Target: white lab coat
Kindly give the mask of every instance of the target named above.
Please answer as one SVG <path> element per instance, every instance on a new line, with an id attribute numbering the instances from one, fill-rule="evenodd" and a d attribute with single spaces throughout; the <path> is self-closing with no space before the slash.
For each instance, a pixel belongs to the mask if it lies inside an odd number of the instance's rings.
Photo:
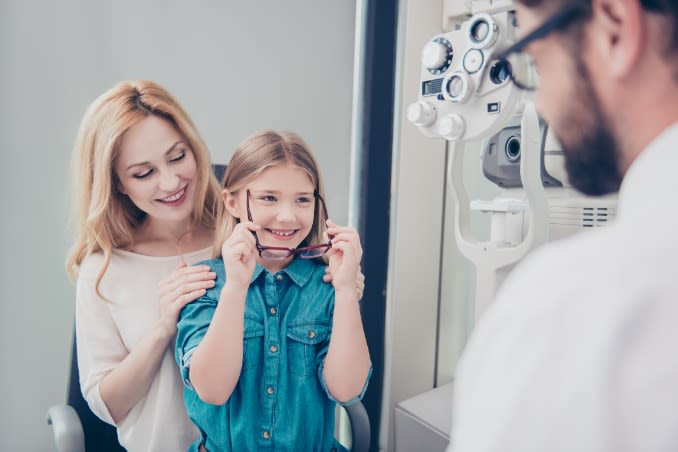
<path id="1" fill-rule="evenodd" d="M 581 234 L 541 247 L 524 260 L 506 280 L 492 305 L 476 327 L 460 362 L 456 379 L 450 450 L 454 452 L 571 452 L 678 451 L 678 262 L 678 201 L 676 184 L 678 168 L 678 124 L 668 129 L 640 154 L 625 176 L 619 195 L 618 218 L 610 227 Z"/>

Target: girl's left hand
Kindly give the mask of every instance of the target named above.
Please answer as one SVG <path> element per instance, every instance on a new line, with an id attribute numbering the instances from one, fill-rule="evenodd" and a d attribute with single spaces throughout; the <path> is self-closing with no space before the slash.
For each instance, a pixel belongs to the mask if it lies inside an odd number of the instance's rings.
<path id="1" fill-rule="evenodd" d="M 332 247 L 329 252 L 329 271 L 332 275 L 332 283 L 335 289 L 355 290 L 362 253 L 362 248 L 359 236 L 356 230 L 352 227 L 340 227 L 330 220 L 327 220 L 328 229 L 327 234 L 333 236 L 332 243 Z"/>

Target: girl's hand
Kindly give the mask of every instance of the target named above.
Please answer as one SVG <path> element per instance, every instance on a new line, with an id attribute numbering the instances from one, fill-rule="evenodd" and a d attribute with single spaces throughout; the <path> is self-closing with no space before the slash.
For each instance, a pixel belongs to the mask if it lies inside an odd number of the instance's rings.
<path id="1" fill-rule="evenodd" d="M 176 334 L 179 313 L 184 306 L 190 302 L 195 300 L 205 294 L 207 289 L 214 287 L 215 283 L 216 273 L 210 271 L 210 267 L 205 265 L 193 266 L 188 266 L 183 262 L 176 267 L 172 273 L 158 283 L 159 293 L 159 323 L 164 332 L 170 337 Z"/>
<path id="2" fill-rule="evenodd" d="M 250 281 L 256 262 L 257 253 L 256 246 L 256 242 L 252 232 L 260 230 L 260 226 L 248 221 L 245 221 L 237 224 L 230 236 L 222 246 L 222 256 L 226 272 L 227 281 L 245 287 L 249 286 Z"/>
<path id="3" fill-rule="evenodd" d="M 360 265 L 358 271 L 356 282 L 356 288 L 357 298 L 360 302 L 363 296 L 365 285 L 365 276 L 362 272 Z M 323 276 L 323 281 L 327 283 L 332 283 L 333 277 L 329 265 L 325 269 L 325 273 Z"/>
<path id="4" fill-rule="evenodd" d="M 340 227 L 328 219 L 327 222 L 328 228 L 327 233 L 333 236 L 332 243 L 332 247 L 329 252 L 329 271 L 332 275 L 332 283 L 336 290 L 350 290 L 355 291 L 356 285 L 358 278 L 360 262 L 362 255 L 362 249 L 359 236 L 356 230 L 351 227 Z"/>

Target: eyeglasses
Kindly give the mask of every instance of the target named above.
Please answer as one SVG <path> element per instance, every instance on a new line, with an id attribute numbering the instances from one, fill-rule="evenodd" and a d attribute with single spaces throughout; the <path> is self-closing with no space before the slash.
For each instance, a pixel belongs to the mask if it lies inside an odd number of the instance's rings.
<path id="1" fill-rule="evenodd" d="M 534 67 L 534 63 L 531 57 L 523 51 L 526 46 L 533 42 L 544 38 L 552 32 L 563 29 L 584 15 L 581 7 L 571 5 L 550 18 L 540 26 L 507 48 L 495 55 L 495 59 L 498 60 L 498 65 L 506 67 L 508 72 L 508 76 L 519 89 L 531 91 L 536 89 L 538 82 L 538 78 Z"/>
<path id="2" fill-rule="evenodd" d="M 294 255 L 296 255 L 303 259 L 311 259 L 319 257 L 327 253 L 332 246 L 331 240 L 333 236 L 329 236 L 330 241 L 326 243 L 296 248 L 279 247 L 269 246 L 262 246 L 259 241 L 257 234 L 253 231 L 256 243 L 256 247 L 260 256 L 264 259 L 273 260 L 282 260 Z M 321 203 L 325 219 L 329 218 L 324 199 L 320 195 L 316 189 L 313 194 Z M 247 189 L 247 199 L 246 201 L 248 220 L 253 223 L 249 200 L 251 192 Z"/>

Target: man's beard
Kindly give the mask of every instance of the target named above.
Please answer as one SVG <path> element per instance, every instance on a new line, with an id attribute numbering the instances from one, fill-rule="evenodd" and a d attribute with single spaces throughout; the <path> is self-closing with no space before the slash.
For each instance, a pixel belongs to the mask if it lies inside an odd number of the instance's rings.
<path id="1" fill-rule="evenodd" d="M 598 196 L 618 191 L 623 177 L 619 168 L 619 149 L 615 138 L 601 110 L 598 99 L 588 78 L 582 61 L 577 61 L 578 73 L 576 73 L 576 98 L 572 100 L 574 104 L 562 122 L 560 130 L 556 134 L 563 148 L 565 157 L 565 164 L 570 184 L 579 191 L 587 195 Z"/>

